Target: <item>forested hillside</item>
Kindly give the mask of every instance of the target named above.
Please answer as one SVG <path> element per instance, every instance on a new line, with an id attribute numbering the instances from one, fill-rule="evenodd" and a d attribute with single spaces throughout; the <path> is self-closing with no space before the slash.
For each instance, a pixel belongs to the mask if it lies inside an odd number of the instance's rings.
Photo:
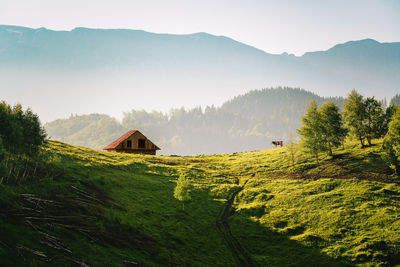
<path id="1" fill-rule="evenodd" d="M 73 144 L 92 148 L 101 149 L 128 130 L 137 129 L 151 139 L 162 149 L 160 154 L 202 154 L 225 153 L 263 149 L 271 147 L 271 140 L 276 139 L 286 141 L 291 132 L 295 134 L 301 123 L 300 117 L 304 114 L 306 107 L 313 98 L 320 104 L 327 101 L 333 101 L 341 107 L 344 102 L 344 98 L 325 98 L 304 90 L 296 88 L 283 88 L 282 87 L 251 91 L 246 94 L 238 96 L 224 103 L 221 107 L 209 106 L 204 109 L 198 108 L 188 109 L 174 109 L 167 113 L 134 110 L 124 113 L 122 123 L 107 115 L 94 114 L 77 116 L 73 115 L 67 119 L 61 119 L 45 124 L 46 130 L 50 138 Z"/>

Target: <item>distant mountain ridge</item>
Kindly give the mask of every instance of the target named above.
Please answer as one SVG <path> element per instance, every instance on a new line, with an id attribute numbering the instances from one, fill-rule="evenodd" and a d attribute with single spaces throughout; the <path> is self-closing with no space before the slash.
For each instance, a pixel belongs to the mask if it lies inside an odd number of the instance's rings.
<path id="1" fill-rule="evenodd" d="M 390 43 L 380 43 L 371 39 L 352 41 L 337 45 L 326 51 L 309 52 L 299 57 L 287 54 L 275 55 L 236 41 L 227 37 L 201 33 L 177 35 L 171 34 L 159 34 L 138 30 L 76 28 L 70 31 L 54 31 L 43 28 L 34 29 L 16 26 L 0 25 L 0 73 L 2 97 L 9 102 L 21 102 L 37 110 L 43 120 L 48 121 L 72 113 L 106 113 L 120 118 L 122 112 L 132 109 L 161 110 L 166 111 L 176 106 L 194 107 L 200 105 L 221 104 L 227 99 L 256 88 L 285 86 L 305 88 L 321 96 L 344 96 L 352 87 L 367 95 L 374 95 L 379 98 L 390 98 L 400 91 L 400 42 Z"/>

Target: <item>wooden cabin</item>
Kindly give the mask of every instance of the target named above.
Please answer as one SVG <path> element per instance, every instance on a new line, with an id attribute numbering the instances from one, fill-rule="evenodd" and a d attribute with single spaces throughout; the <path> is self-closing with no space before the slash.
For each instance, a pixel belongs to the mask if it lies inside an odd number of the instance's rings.
<path id="1" fill-rule="evenodd" d="M 128 153 L 143 154 L 156 155 L 156 151 L 161 149 L 158 147 L 140 132 L 136 130 L 131 130 L 133 131 L 129 131 L 103 149 L 112 152 L 121 152 Z"/>

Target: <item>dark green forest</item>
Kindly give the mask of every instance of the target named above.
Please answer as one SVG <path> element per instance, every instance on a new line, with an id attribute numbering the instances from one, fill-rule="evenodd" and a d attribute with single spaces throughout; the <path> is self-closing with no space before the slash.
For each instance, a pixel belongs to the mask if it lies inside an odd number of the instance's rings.
<path id="1" fill-rule="evenodd" d="M 209 106 L 203 109 L 199 107 L 188 109 L 183 108 L 173 109 L 166 113 L 154 111 L 150 112 L 133 109 L 129 112 L 125 112 L 121 122 L 107 115 L 101 114 L 79 115 L 72 115 L 66 119 L 60 119 L 46 124 L 45 128 L 50 138 L 73 144 L 92 148 L 101 149 L 128 130 L 137 129 L 153 141 L 162 149 L 160 153 L 165 155 L 174 154 L 184 155 L 199 154 L 229 153 L 241 151 L 257 150 L 271 148 L 271 140 L 282 140 L 287 143 L 290 133 L 296 134 L 296 130 L 301 124 L 301 118 L 311 100 L 315 100 L 318 105 L 331 101 L 336 103 L 341 109 L 344 103 L 344 97 L 321 97 L 308 91 L 297 88 L 279 87 L 252 91 L 229 100 L 219 107 Z"/>

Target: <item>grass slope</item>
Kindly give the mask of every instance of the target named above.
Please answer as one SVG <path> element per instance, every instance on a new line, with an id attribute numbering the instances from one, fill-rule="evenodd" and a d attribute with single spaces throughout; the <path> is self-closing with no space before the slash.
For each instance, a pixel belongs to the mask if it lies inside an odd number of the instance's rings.
<path id="1" fill-rule="evenodd" d="M 335 150 L 335 159 L 323 158 L 319 164 L 297 152 L 295 166 L 291 166 L 287 148 L 233 154 L 186 157 L 174 157 L 130 155 L 102 152 L 51 141 L 46 145 L 54 175 L 18 185 L 0 185 L 0 261 L 5 266 L 22 265 L 31 266 L 85 264 L 93 266 L 164 266 L 168 265 L 207 266 L 234 266 L 246 264 L 259 266 L 288 265 L 295 266 L 400 265 L 400 190 L 397 179 L 381 160 L 381 143 L 361 150 L 356 143 L 348 142 L 344 149 Z M 175 183 L 180 172 L 190 173 L 192 201 L 185 205 L 185 212 L 173 195 Z M 228 228 L 220 227 L 227 221 Z"/>

